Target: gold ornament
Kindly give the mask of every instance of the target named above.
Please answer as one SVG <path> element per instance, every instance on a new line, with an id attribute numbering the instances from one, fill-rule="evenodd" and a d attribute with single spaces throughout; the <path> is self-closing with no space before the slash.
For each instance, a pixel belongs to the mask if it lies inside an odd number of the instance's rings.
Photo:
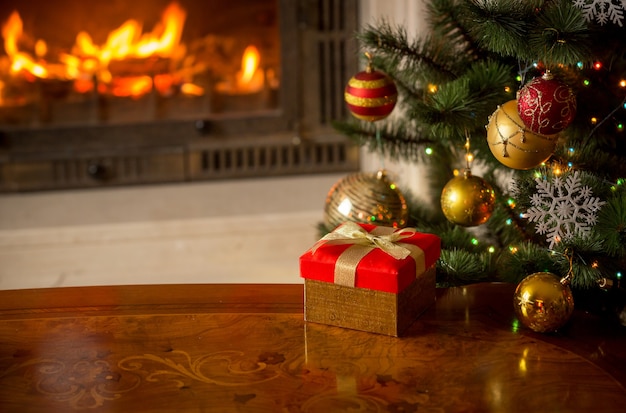
<path id="1" fill-rule="evenodd" d="M 491 185 L 483 179 L 472 175 L 470 170 L 466 169 L 463 174 L 452 179 L 447 183 L 443 189 L 441 196 L 441 205 L 443 213 L 449 221 L 455 224 L 467 227 L 480 225 L 486 222 L 491 216 L 495 206 L 495 194 Z"/>
<path id="2" fill-rule="evenodd" d="M 326 198 L 324 214 L 324 224 L 330 230 L 347 221 L 387 226 L 397 228 L 406 227 L 409 213 L 405 197 L 395 184 L 389 181 L 385 171 L 381 170 L 375 173 L 357 173 L 351 174 L 341 179 L 332 186 Z"/>
<path id="3" fill-rule="evenodd" d="M 500 106 L 489 118 L 489 122 L 487 126 L 487 140 L 491 151 L 498 161 L 511 169 L 525 170 L 537 167 L 550 158 L 554 151 L 556 146 L 558 135 L 543 135 L 535 133 L 527 129 L 520 117 L 517 108 L 517 100 L 512 100 Z"/>
<path id="4" fill-rule="evenodd" d="M 566 279 L 561 280 L 554 274 L 547 272 L 537 272 L 526 277 L 519 283 L 515 291 L 513 303 L 515 312 L 520 322 L 527 327 L 537 332 L 547 332 L 554 331 L 563 326 L 569 319 L 574 309 L 574 299 L 570 288 Z"/>

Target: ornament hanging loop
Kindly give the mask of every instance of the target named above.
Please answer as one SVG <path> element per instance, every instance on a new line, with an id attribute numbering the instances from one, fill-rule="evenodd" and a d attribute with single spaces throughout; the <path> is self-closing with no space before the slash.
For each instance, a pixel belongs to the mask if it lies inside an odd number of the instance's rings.
<path id="1" fill-rule="evenodd" d="M 370 74 L 373 70 L 373 65 L 372 61 L 373 57 L 371 53 L 369 52 L 365 52 L 364 54 L 367 59 L 367 63 L 365 71 Z"/>
<path id="2" fill-rule="evenodd" d="M 552 27 L 548 27 L 543 30 L 543 34 L 546 39 L 549 35 L 551 39 L 546 40 L 552 40 L 552 43 L 546 51 L 546 55 L 544 61 L 546 68 L 546 73 L 550 72 L 550 68 L 554 63 L 553 54 L 553 50 L 558 46 L 562 46 L 567 42 L 561 38 L 561 33 L 557 29 Z"/>
<path id="3" fill-rule="evenodd" d="M 467 129 L 465 129 L 465 133 L 466 141 L 464 146 L 465 150 L 466 169 L 469 171 L 471 168 L 471 162 L 472 164 L 474 158 L 473 155 L 470 150 L 470 144 L 471 140 L 470 135 Z"/>
<path id="4" fill-rule="evenodd" d="M 572 253 L 568 247 L 563 254 L 567 258 L 568 262 L 568 270 L 566 274 L 562 279 L 561 277 L 560 283 L 564 285 L 568 285 L 570 284 L 574 274 L 573 267 L 573 251 Z"/>

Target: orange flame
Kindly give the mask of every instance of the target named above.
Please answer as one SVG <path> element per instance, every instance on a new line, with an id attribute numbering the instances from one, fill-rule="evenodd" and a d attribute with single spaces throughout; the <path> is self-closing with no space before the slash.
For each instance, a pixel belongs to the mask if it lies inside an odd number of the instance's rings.
<path id="1" fill-rule="evenodd" d="M 170 57 L 174 55 L 179 44 L 187 13 L 176 3 L 172 3 L 164 11 L 162 15 L 161 24 L 155 26 L 152 32 L 141 35 L 142 28 L 141 24 L 132 18 L 110 33 L 105 44 L 100 46 L 94 44 L 89 34 L 83 31 L 77 35 L 76 43 L 72 53 L 84 57 L 92 57 L 103 63 L 108 63 L 112 60 L 121 60 L 129 58 L 143 58 L 151 56 Z"/>
<path id="2" fill-rule="evenodd" d="M 260 59 L 260 55 L 257 48 L 251 45 L 247 47 L 244 51 L 242 59 L 242 69 L 241 82 L 245 84 L 249 83 L 252 79 L 256 71 L 259 64 Z"/>
<path id="3" fill-rule="evenodd" d="M 14 10 L 2 28 L 2 33 L 4 40 L 4 47 L 7 54 L 11 59 L 11 69 L 12 73 L 17 73 L 24 71 L 36 77 L 44 78 L 48 77 L 48 72 L 45 67 L 35 62 L 33 58 L 19 49 L 18 42 L 23 34 L 23 23 L 18 13 Z"/>
<path id="4" fill-rule="evenodd" d="M 244 51 L 242 59 L 241 69 L 236 76 L 237 87 L 238 91 L 256 92 L 263 88 L 264 79 L 264 75 L 263 71 L 259 69 L 260 58 L 260 54 L 258 50 L 255 46 L 249 45 Z"/>
<path id="5" fill-rule="evenodd" d="M 109 85 L 105 88 L 111 93 L 118 96 L 138 96 L 150 92 L 153 86 L 158 89 L 172 86 L 175 80 L 173 76 L 169 79 L 150 79 L 149 73 L 114 80 L 109 66 L 112 61 L 120 61 L 126 59 L 144 59 L 152 57 L 173 58 L 181 55 L 182 48 L 180 42 L 187 13 L 174 1 L 163 11 L 160 23 L 155 26 L 152 32 L 142 34 L 142 24 L 131 18 L 109 34 L 104 45 L 96 45 L 89 34 L 83 31 L 78 34 L 70 53 L 63 53 L 57 56 L 59 62 L 53 64 L 42 61 L 48 51 L 47 43 L 40 39 L 35 44 L 34 56 L 30 53 L 20 49 L 19 41 L 23 34 L 23 24 L 18 12 L 14 11 L 2 27 L 5 50 L 11 61 L 11 74 L 23 73 L 31 78 L 43 78 L 73 80 L 76 90 L 82 93 L 92 90 L 94 86 L 93 79 L 97 78 L 99 85 Z"/>

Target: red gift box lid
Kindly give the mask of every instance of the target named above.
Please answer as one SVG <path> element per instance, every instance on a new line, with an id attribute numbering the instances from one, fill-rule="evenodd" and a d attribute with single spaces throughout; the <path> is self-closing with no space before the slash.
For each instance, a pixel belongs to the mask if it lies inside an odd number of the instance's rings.
<path id="1" fill-rule="evenodd" d="M 355 274 L 355 287 L 394 293 L 398 293 L 410 285 L 416 277 L 416 261 L 411 257 L 397 259 L 381 249 L 375 247 L 357 263 Z M 335 264 L 342 253 L 354 244 L 323 244 L 313 251 L 314 247 L 305 252 L 300 258 L 300 274 L 302 278 L 325 282 L 334 283 Z M 402 239 L 400 243 L 412 244 L 424 251 L 424 265 L 427 270 L 440 258 L 440 238 L 432 234 L 416 232 L 411 237 Z M 378 226 L 370 224 L 357 224 L 369 233 Z"/>

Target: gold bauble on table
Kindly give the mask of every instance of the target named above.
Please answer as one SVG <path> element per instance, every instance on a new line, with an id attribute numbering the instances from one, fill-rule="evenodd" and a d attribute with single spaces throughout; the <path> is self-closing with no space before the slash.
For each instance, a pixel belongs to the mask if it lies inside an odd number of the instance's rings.
<path id="1" fill-rule="evenodd" d="M 500 106 L 489 118 L 489 122 L 487 126 L 487 139 L 489 147 L 494 157 L 504 165 L 512 169 L 525 170 L 537 167 L 550 158 L 555 151 L 558 135 L 542 135 L 528 130 L 518 113 L 517 100 L 512 100 Z"/>
<path id="2" fill-rule="evenodd" d="M 548 332 L 555 331 L 568 321 L 574 309 L 574 301 L 572 293 L 567 281 L 561 280 L 554 274 L 547 272 L 537 272 L 526 277 L 519 283 L 515 291 L 513 302 L 515 312 L 520 322 L 527 327 L 537 332 Z"/>
<path id="3" fill-rule="evenodd" d="M 472 175 L 470 170 L 465 170 L 463 174 L 452 179 L 444 186 L 441 196 L 441 205 L 443 213 L 449 221 L 455 224 L 467 227 L 480 225 L 486 222 L 492 215 L 495 205 L 495 193 L 491 185 L 483 179 Z"/>
<path id="4" fill-rule="evenodd" d="M 397 228 L 406 227 L 409 213 L 405 197 L 395 184 L 389 180 L 385 171 L 382 170 L 374 173 L 367 173 L 363 172 L 351 174 L 341 179 L 334 184 L 329 191 L 326 198 L 324 213 L 324 225 L 330 230 L 347 221 L 387 226 Z"/>

